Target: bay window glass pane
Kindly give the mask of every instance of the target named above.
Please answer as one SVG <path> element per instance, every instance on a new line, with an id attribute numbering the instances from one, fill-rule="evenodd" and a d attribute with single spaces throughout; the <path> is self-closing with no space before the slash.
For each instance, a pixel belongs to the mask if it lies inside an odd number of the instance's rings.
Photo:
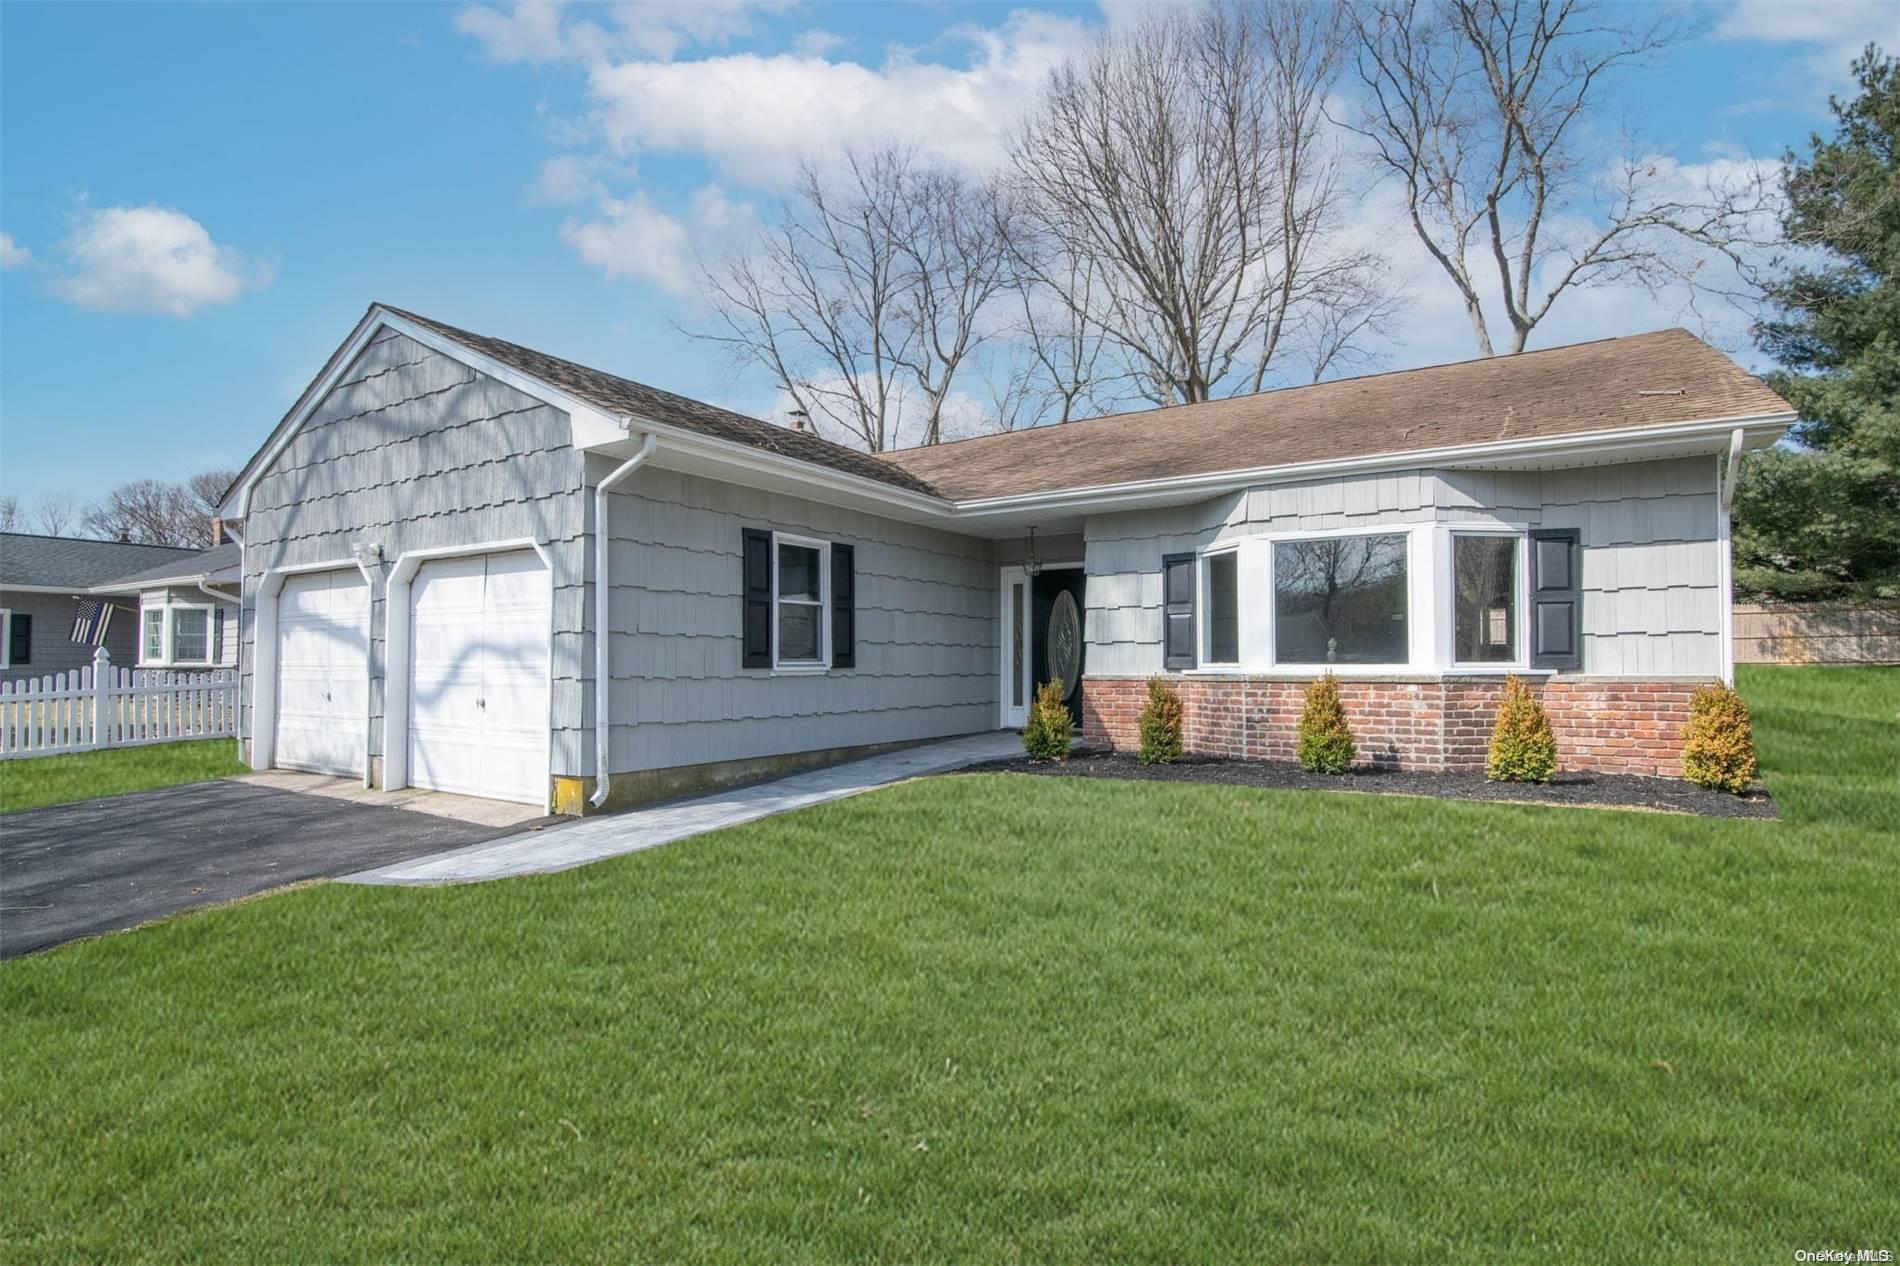
<path id="1" fill-rule="evenodd" d="M 164 610 L 160 608 L 149 608 L 143 611 L 143 637 L 142 658 L 147 661 L 156 662 L 164 660 Z"/>
<path id="2" fill-rule="evenodd" d="M 1237 554 L 1227 553 L 1208 558 L 1209 645 L 1208 658 L 1211 663 L 1230 664 L 1238 661 Z"/>
<path id="3" fill-rule="evenodd" d="M 819 551 L 814 548 L 781 543 L 779 547 L 779 597 L 784 598 L 800 598 L 813 602 L 820 601 L 820 572 Z"/>
<path id="4" fill-rule="evenodd" d="M 173 635 L 173 660 L 181 662 L 197 662 L 207 660 L 208 634 L 208 613 L 201 609 L 175 608 L 172 613 Z"/>
<path id="5" fill-rule="evenodd" d="M 812 604 L 785 602 L 779 605 L 779 658 L 781 662 L 817 661 L 819 657 L 819 606 Z"/>
<path id="6" fill-rule="evenodd" d="M 1511 536 L 1454 536 L 1456 660 L 1460 662 L 1494 662 L 1515 660 L 1516 618 L 1517 539 Z"/>
<path id="7" fill-rule="evenodd" d="M 1277 661 L 1284 664 L 1405 664 L 1408 660 L 1406 538 L 1405 534 L 1356 536 L 1275 543 L 1274 568 Z"/>

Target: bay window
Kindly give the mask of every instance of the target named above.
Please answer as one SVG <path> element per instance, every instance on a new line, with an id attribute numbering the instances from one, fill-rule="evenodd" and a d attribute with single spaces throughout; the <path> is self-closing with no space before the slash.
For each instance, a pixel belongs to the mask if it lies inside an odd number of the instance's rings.
<path id="1" fill-rule="evenodd" d="M 1206 560 L 1207 610 L 1207 632 L 1205 662 L 1211 665 L 1233 665 L 1239 662 L 1239 612 L 1238 553 L 1230 550 L 1223 553 L 1209 555 Z"/>
<path id="2" fill-rule="evenodd" d="M 222 620 L 211 604 L 181 603 L 161 595 L 149 595 L 141 601 L 139 666 L 143 667 L 206 666 L 217 661 Z"/>
<path id="3" fill-rule="evenodd" d="M 162 606 L 147 606 L 142 611 L 142 630 L 141 663 L 164 663 L 167 658 L 165 651 L 165 632 L 166 608 Z"/>
<path id="4" fill-rule="evenodd" d="M 1402 533 L 1370 534 L 1275 542 L 1273 553 L 1275 660 L 1279 665 L 1402 664 L 1408 663 L 1408 536 Z"/>

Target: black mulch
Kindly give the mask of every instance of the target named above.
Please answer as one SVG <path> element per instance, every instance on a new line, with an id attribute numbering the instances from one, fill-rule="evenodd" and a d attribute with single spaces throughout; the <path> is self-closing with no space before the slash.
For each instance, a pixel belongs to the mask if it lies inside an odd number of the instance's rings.
<path id="1" fill-rule="evenodd" d="M 1309 773 L 1293 763 L 1186 756 L 1174 764 L 1144 765 L 1132 754 L 1077 748 L 1065 762 L 1033 762 L 1022 756 L 968 766 L 963 772 L 1006 772 L 1038 775 L 1204 783 L 1267 788 L 1414 795 L 1448 799 L 1525 802 L 1571 806 L 1625 808 L 1731 818 L 1776 819 L 1779 815 L 1772 799 L 1759 784 L 1741 796 L 1705 789 L 1677 779 L 1614 774 L 1560 773 L 1548 784 L 1490 782 L 1480 773 L 1414 772 L 1362 767 L 1340 776 Z"/>

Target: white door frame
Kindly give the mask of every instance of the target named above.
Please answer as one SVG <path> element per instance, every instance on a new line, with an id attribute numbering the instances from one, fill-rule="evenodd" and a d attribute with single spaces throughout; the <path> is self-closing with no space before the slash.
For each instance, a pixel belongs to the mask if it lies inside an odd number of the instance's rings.
<path id="1" fill-rule="evenodd" d="M 422 564 L 432 560 L 533 550 L 540 560 L 549 585 L 545 702 L 542 749 L 544 776 L 543 812 L 551 812 L 553 791 L 551 760 L 553 650 L 553 562 L 546 545 L 532 537 L 408 551 L 399 555 L 392 568 L 386 591 L 385 701 L 383 734 L 384 790 L 396 790 L 410 786 L 409 755 L 409 721 L 411 698 L 413 614 L 411 604 L 413 579 Z"/>
<path id="2" fill-rule="evenodd" d="M 372 645 L 374 574 L 362 560 L 352 557 L 269 569 L 263 574 L 253 596 L 254 614 L 252 684 L 251 769 L 268 771 L 274 764 L 278 683 L 278 604 L 285 582 L 293 576 L 355 568 L 363 578 L 368 589 L 364 612 L 364 685 L 365 707 L 361 737 L 363 786 L 372 786 L 369 749 L 371 696 L 374 673 Z"/>
<path id="3" fill-rule="evenodd" d="M 1034 580 L 1022 565 L 1003 565 L 999 573 L 1000 633 L 998 650 L 999 728 L 1018 729 L 1026 724 L 1028 708 L 1033 700 L 1036 673 L 1033 648 Z M 1012 584 L 1024 583 L 1024 611 L 1023 704 L 1019 709 L 1011 704 L 1012 668 L 1010 657 L 1014 635 L 1014 618 L 1010 601 Z M 1058 560 L 1041 563 L 1040 571 L 1086 570 L 1085 560 Z M 1082 613 L 1086 638 L 1086 608 Z"/>

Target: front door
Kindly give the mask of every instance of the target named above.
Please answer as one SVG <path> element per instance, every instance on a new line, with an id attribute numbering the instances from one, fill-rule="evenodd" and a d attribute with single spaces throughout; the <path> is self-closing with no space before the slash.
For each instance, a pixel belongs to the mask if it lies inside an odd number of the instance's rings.
<path id="1" fill-rule="evenodd" d="M 1039 688 L 1058 676 L 1063 678 L 1064 696 L 1073 720 L 1079 725 L 1081 719 L 1082 677 L 1085 672 L 1083 632 L 1085 571 L 1082 567 L 1046 568 L 1031 579 L 1031 652 L 1034 688 Z"/>

